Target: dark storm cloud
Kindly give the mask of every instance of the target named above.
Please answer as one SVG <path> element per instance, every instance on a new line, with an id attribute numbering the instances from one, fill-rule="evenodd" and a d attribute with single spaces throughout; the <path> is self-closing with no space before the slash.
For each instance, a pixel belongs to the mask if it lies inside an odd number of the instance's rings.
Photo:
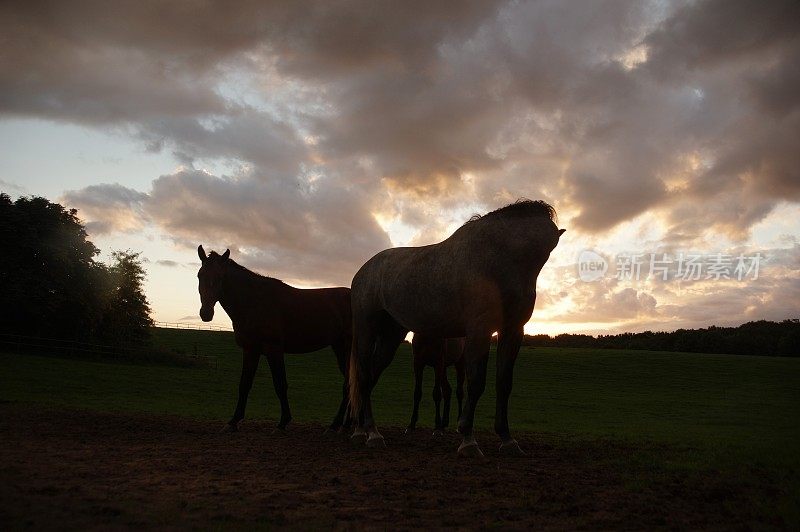
<path id="1" fill-rule="evenodd" d="M 699 226 L 710 207 L 715 215 L 706 217 L 704 224 L 724 229 L 734 237 L 745 237 L 750 226 L 763 219 L 780 200 L 800 201 L 800 156 L 796 146 L 800 145 L 800 90 L 800 31 L 800 4 L 789 0 L 764 3 L 740 0 L 730 2 L 713 0 L 684 5 L 644 39 L 649 48 L 649 59 L 642 69 L 666 86 L 694 86 L 697 93 L 698 122 L 682 130 L 689 135 L 708 160 L 704 168 L 697 172 L 677 199 L 684 203 L 681 216 L 671 218 L 678 227 Z"/>
<path id="2" fill-rule="evenodd" d="M 727 62 L 737 62 L 747 59 L 774 59 L 785 54 L 786 48 L 797 46 L 800 17 L 800 4 L 792 0 L 773 0 L 769 2 L 760 2 L 753 0 L 707 0 L 703 2 L 691 2 L 682 6 L 658 28 L 644 39 L 651 51 L 647 68 L 663 76 L 689 75 L 692 70 L 717 67 Z"/>
<path id="3" fill-rule="evenodd" d="M 211 1 L 141 2 L 104 2 L 91 0 L 66 3 L 54 1 L 5 1 L 0 8 L 0 29 L 4 50 L 0 60 L 0 108 L 3 112 L 69 119 L 80 122 L 129 120 L 134 122 L 151 115 L 178 116 L 225 112 L 226 102 L 214 89 L 215 77 L 222 76 L 227 61 L 266 46 L 283 70 L 307 77 L 326 77 L 373 65 L 391 63 L 408 70 L 426 66 L 444 35 L 468 35 L 472 28 L 495 9 L 493 2 L 442 2 L 432 5 L 426 2 L 242 2 L 235 5 Z"/>
<path id="4" fill-rule="evenodd" d="M 669 217 L 674 206 L 724 198 L 732 211 L 750 213 L 717 222 L 718 229 L 740 237 L 782 197 L 798 198 L 797 75 L 799 6 L 794 1 L 665 3 L 609 0 L 584 4 L 556 2 L 392 3 L 251 2 L 231 6 L 210 2 L 130 3 L 5 3 L 1 19 L 6 50 L 0 61 L 0 110 L 7 114 L 30 115 L 82 122 L 129 125 L 153 149 L 168 148 L 187 163 L 204 158 L 232 158 L 254 166 L 263 177 L 289 179 L 312 161 L 335 173 L 358 163 L 370 177 L 404 194 L 492 204 L 495 197 L 548 194 L 548 198 L 576 213 L 573 227 L 588 233 L 602 232 L 649 209 L 663 209 L 670 220 L 690 234 L 686 218 Z M 242 101 L 219 83 L 238 71 L 249 72 L 270 109 L 258 109 Z M 667 184 L 691 151 L 707 161 L 686 178 L 690 182 L 674 191 Z M 464 175 L 476 175 L 476 198 L 464 184 Z M 273 90 L 291 83 L 299 90 Z M 732 194 L 745 181 L 746 194 Z M 314 138 L 312 149 L 303 138 Z"/>
<path id="5" fill-rule="evenodd" d="M 234 113 L 201 122 L 193 118 L 180 118 L 148 122 L 139 136 L 157 150 L 170 146 L 182 162 L 190 166 L 194 160 L 219 158 L 244 162 L 259 167 L 267 176 L 281 178 L 292 178 L 300 171 L 300 163 L 306 160 L 308 155 L 306 147 L 293 127 L 266 112 L 240 109 Z"/>

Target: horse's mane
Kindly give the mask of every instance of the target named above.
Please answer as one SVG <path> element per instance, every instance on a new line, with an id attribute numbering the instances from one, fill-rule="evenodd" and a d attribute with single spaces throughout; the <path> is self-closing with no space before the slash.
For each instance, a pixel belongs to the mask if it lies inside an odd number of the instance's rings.
<path id="1" fill-rule="evenodd" d="M 520 198 L 515 202 L 490 212 L 483 215 L 477 214 L 473 215 L 464 225 L 474 222 L 481 219 L 494 218 L 509 218 L 527 216 L 545 216 L 554 222 L 557 221 L 557 213 L 553 206 L 542 200 L 532 200 L 524 198 Z"/>
<path id="2" fill-rule="evenodd" d="M 265 280 L 278 282 L 279 283 L 286 284 L 279 279 L 263 275 L 253 271 L 236 262 L 231 258 L 229 258 L 225 261 L 228 267 L 241 274 Z M 221 255 L 214 251 L 212 251 L 208 254 L 209 258 L 222 259 Z"/>

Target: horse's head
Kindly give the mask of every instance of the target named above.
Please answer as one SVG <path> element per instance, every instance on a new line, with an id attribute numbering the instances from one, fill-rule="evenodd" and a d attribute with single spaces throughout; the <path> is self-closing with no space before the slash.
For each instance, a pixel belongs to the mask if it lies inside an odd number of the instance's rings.
<path id="1" fill-rule="evenodd" d="M 220 297 L 221 283 L 227 269 L 226 267 L 229 261 L 230 250 L 226 250 L 221 256 L 213 251 L 207 256 L 201 244 L 198 248 L 198 255 L 201 261 L 201 267 L 198 272 L 199 286 L 199 292 L 201 301 L 200 316 L 204 322 L 208 322 L 212 320 L 214 315 L 214 306 Z"/>

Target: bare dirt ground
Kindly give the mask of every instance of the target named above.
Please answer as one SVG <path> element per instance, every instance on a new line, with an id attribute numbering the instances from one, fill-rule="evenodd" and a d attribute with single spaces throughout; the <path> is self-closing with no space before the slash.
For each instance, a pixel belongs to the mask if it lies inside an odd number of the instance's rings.
<path id="1" fill-rule="evenodd" d="M 572 529 L 579 528 L 668 528 L 715 529 L 781 527 L 782 523 L 762 516 L 754 500 L 770 496 L 768 480 L 728 481 L 723 475 L 674 473 L 635 463 L 636 449 L 605 443 L 548 444 L 535 434 L 517 437 L 527 456 L 518 460 L 500 459 L 493 434 L 478 435 L 487 458 L 469 461 L 456 458 L 457 433 L 434 439 L 425 428 L 410 436 L 403 436 L 400 429 L 384 429 L 388 448 L 376 451 L 356 446 L 339 436 L 323 436 L 321 426 L 293 424 L 286 435 L 271 435 L 271 424 L 248 423 L 236 434 L 219 434 L 221 423 L 160 416 L 57 410 L 8 403 L 0 405 L 0 528 L 7 529 L 248 528 L 415 528 L 419 527 Z"/>

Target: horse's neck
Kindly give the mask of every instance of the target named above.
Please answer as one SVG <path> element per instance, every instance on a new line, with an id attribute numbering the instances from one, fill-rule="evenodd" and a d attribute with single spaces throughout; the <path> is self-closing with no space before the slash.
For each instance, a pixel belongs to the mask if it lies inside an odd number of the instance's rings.
<path id="1" fill-rule="evenodd" d="M 250 272 L 232 271 L 222 279 L 222 292 L 219 301 L 221 305 L 234 323 L 239 322 L 246 318 L 252 309 L 254 297 L 258 297 L 253 293 L 259 282 L 265 280 Z"/>
<path id="2" fill-rule="evenodd" d="M 280 308 L 281 292 L 287 285 L 276 279 L 261 276 L 247 270 L 230 272 L 223 280 L 222 292 L 219 302 L 234 323 L 240 323 L 255 316 L 265 318 L 263 303 L 268 303 L 267 309 Z"/>

